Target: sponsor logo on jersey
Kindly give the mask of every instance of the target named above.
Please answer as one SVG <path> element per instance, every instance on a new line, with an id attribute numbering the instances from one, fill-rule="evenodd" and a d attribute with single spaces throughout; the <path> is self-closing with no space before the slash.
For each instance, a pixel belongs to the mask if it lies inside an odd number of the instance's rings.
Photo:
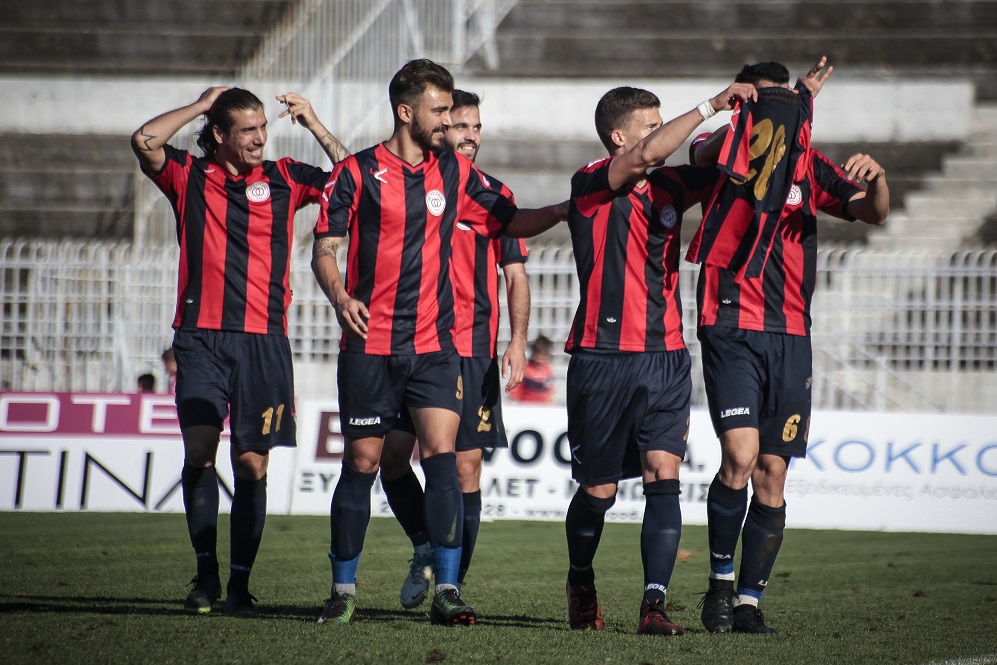
<path id="1" fill-rule="evenodd" d="M 446 205 L 446 200 L 442 192 L 438 190 L 431 190 L 426 196 L 426 204 L 429 211 L 432 215 L 437 216 L 442 214 Z"/>
<path id="2" fill-rule="evenodd" d="M 734 416 L 743 415 L 750 415 L 750 407 L 736 407 L 727 409 L 721 412 L 720 417 L 722 419 Z"/>
<path id="3" fill-rule="evenodd" d="M 799 205 L 802 201 L 802 193 L 799 187 L 795 184 L 793 184 L 790 190 L 786 201 L 788 205 Z"/>
<path id="4" fill-rule="evenodd" d="M 351 417 L 349 420 L 349 424 L 352 426 L 368 426 L 377 425 L 381 423 L 381 418 L 376 416 L 374 417 Z"/>
<path id="5" fill-rule="evenodd" d="M 472 227 L 468 224 L 466 222 L 460 221 L 456 223 L 456 227 L 461 230 L 464 231 L 473 231 Z"/>
<path id="6" fill-rule="evenodd" d="M 611 323 L 612 324 L 617 322 L 617 319 L 614 317 L 607 317 L 606 320 L 607 323 Z"/>
<path id="7" fill-rule="evenodd" d="M 672 205 L 668 205 L 661 209 L 660 218 L 661 222 L 666 229 L 671 229 L 675 227 L 678 217 L 676 210 Z"/>
<path id="8" fill-rule="evenodd" d="M 249 201 L 257 203 L 264 202 L 270 198 L 270 189 L 268 183 L 264 182 L 258 182 L 256 183 L 247 184 L 246 191 L 246 196 Z"/>
<path id="9" fill-rule="evenodd" d="M 387 181 L 383 177 L 389 169 L 385 168 L 375 172 L 374 169 L 370 169 L 370 173 L 374 178 L 376 180 L 384 184 L 387 184 Z"/>

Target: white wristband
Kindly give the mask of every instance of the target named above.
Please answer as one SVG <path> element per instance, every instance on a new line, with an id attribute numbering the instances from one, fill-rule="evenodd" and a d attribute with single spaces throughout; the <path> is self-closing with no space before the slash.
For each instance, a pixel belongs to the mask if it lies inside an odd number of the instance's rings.
<path id="1" fill-rule="evenodd" d="M 709 100 L 707 100 L 700 103 L 697 108 L 702 117 L 704 121 L 716 115 L 717 111 L 713 107 Z"/>

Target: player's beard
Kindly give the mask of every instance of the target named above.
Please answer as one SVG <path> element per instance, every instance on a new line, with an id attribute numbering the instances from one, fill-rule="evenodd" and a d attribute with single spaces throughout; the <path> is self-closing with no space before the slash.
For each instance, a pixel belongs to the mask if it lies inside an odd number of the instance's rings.
<path id="1" fill-rule="evenodd" d="M 442 134 L 438 138 L 434 137 L 434 133 L 441 133 L 446 129 L 442 125 L 434 128 L 429 128 L 423 125 L 416 116 L 412 121 L 411 134 L 414 142 L 421 148 L 426 151 L 434 151 L 439 152 L 445 148 Z"/>

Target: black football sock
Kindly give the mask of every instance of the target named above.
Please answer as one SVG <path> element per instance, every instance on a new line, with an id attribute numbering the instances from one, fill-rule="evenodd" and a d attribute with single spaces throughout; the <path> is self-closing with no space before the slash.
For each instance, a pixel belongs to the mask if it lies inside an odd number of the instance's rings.
<path id="1" fill-rule="evenodd" d="M 381 483 L 387 501 L 393 513 L 406 534 L 415 546 L 421 545 L 428 542 L 428 528 L 426 523 L 424 507 L 425 502 L 423 489 L 416 475 L 410 466 L 407 474 L 396 480 L 387 480 L 381 473 Z"/>
<path id="2" fill-rule="evenodd" d="M 775 508 L 762 504 L 753 496 L 745 520 L 742 537 L 742 559 L 738 579 L 737 591 L 739 596 L 746 595 L 757 599 L 761 598 L 767 584 L 783 541 L 786 521 L 786 506 Z"/>
<path id="3" fill-rule="evenodd" d="M 644 484 L 645 508 L 641 534 L 641 551 L 644 574 L 644 600 L 650 603 L 664 600 L 676 560 L 681 533 L 682 519 L 679 500 L 680 486 L 678 479 L 656 481 Z"/>
<path id="4" fill-rule="evenodd" d="M 452 585 L 456 587 L 461 555 L 461 546 L 463 538 L 463 508 L 456 467 L 456 455 L 452 453 L 441 453 L 422 459 L 422 467 L 426 477 L 425 498 L 425 515 L 434 555 L 434 573 L 437 585 Z"/>
<path id="5" fill-rule="evenodd" d="M 197 559 L 197 576 L 202 577 L 218 577 L 218 564 L 216 551 L 219 492 L 215 466 L 203 467 L 183 466 L 181 477 L 182 493 L 190 539 Z"/>
<path id="6" fill-rule="evenodd" d="M 231 569 L 228 589 L 240 591 L 248 591 L 248 580 L 259 549 L 266 519 L 267 505 L 267 478 L 265 474 L 260 480 L 251 480 L 235 477 L 230 523 L 231 553 Z"/>
<path id="7" fill-rule="evenodd" d="M 470 565 L 479 529 L 482 506 L 480 490 L 469 493 L 462 493 L 463 505 L 464 510 L 463 529 L 462 552 L 458 577 L 458 583 L 463 584 L 466 573 Z"/>
<path id="8" fill-rule="evenodd" d="M 722 579 L 733 579 L 734 567 L 734 555 L 747 508 L 747 487 L 737 490 L 727 487 L 716 476 L 710 486 L 707 499 L 708 539 L 710 554 L 711 578 Z"/>
<path id="9" fill-rule="evenodd" d="M 574 586 L 594 584 L 594 570 L 592 566 L 604 527 L 606 512 L 615 504 L 616 496 L 602 499 L 592 496 L 579 487 L 569 505 L 565 521 L 565 526 L 570 567 L 568 573 L 568 582 Z"/>
<path id="10" fill-rule="evenodd" d="M 357 560 L 362 551 L 371 513 L 370 492 L 377 475 L 377 472 L 365 473 L 354 470 L 344 462 L 342 466 L 341 476 L 333 495 L 330 514 L 331 542 L 331 556 L 340 561 Z"/>

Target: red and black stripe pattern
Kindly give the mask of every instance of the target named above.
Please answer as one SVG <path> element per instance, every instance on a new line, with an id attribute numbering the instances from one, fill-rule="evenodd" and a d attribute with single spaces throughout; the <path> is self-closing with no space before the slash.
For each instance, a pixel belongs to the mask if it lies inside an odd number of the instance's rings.
<path id="1" fill-rule="evenodd" d="M 847 210 L 847 202 L 862 190 L 846 179 L 844 173 L 818 151 L 811 149 L 804 158 L 805 176 L 791 186 L 772 245 L 770 255 L 761 275 L 755 278 L 739 279 L 734 271 L 705 263 L 702 268 L 698 288 L 699 326 L 722 325 L 745 329 L 805 336 L 809 334 L 811 323 L 811 304 L 816 282 L 817 242 L 817 210 L 845 220 L 853 221 Z"/>
<path id="2" fill-rule="evenodd" d="M 720 174 L 715 167 L 662 167 L 651 172 L 641 187 L 629 184 L 617 191 L 610 190 L 608 173 L 611 160 L 607 158 L 579 170 L 573 178 L 568 222 L 579 281 L 580 301 L 566 345 L 566 350 L 593 349 L 612 351 L 645 352 L 685 349 L 682 333 L 682 310 L 678 285 L 678 267 L 682 216 L 686 209 L 708 198 Z"/>
<path id="3" fill-rule="evenodd" d="M 783 207 L 793 182 L 802 179 L 807 166 L 800 162 L 810 147 L 812 96 L 801 85 L 797 91 L 780 87 L 759 88 L 757 102 L 750 100 L 739 104 L 731 118 L 730 128 L 722 148 L 718 165 L 726 176 L 718 184 L 687 255 L 688 260 L 734 270 L 738 277 L 759 277 L 770 253 Z"/>
<path id="4" fill-rule="evenodd" d="M 315 238 L 349 236 L 346 282 L 348 294 L 366 305 L 370 313 L 366 340 L 344 334 L 343 349 L 374 355 L 403 355 L 422 354 L 453 348 L 454 299 L 449 273 L 453 234 L 458 220 L 484 235 L 498 236 L 516 213 L 515 201 L 505 186 L 479 172 L 468 159 L 451 151 L 429 156 L 415 168 L 379 144 L 338 163 L 331 178 L 327 201 L 315 229 Z"/>
<path id="5" fill-rule="evenodd" d="M 319 202 L 329 172 L 286 158 L 265 162 L 245 175 L 233 176 L 221 165 L 167 145 L 165 166 L 152 179 L 170 201 L 176 218 L 180 257 L 177 306 L 173 327 L 188 329 L 197 328 L 287 336 L 286 312 L 290 302 L 289 273 L 295 211 L 308 204 Z"/>
<path id="6" fill-rule="evenodd" d="M 499 277 L 497 267 L 502 267 L 515 263 L 526 263 L 528 255 L 524 239 L 503 237 L 499 238 L 489 238 L 476 233 L 472 227 L 459 221 L 453 237 L 453 250 L 450 267 L 455 306 L 454 343 L 459 355 L 463 357 L 481 357 L 492 358 L 496 357 L 497 335 L 500 312 L 498 293 Z"/>

